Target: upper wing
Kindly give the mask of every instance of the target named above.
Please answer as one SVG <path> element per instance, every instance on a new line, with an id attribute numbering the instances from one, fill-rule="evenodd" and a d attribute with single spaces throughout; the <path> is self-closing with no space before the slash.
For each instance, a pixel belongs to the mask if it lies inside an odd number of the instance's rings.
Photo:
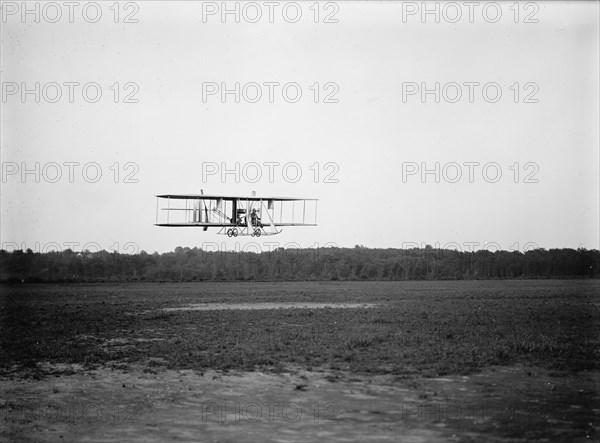
<path id="1" fill-rule="evenodd" d="M 222 200 L 231 201 L 235 200 L 252 201 L 270 200 L 277 201 L 299 201 L 303 200 L 312 201 L 319 200 L 312 198 L 286 197 L 251 196 L 231 196 L 217 195 L 195 194 L 164 194 L 155 196 L 159 198 L 194 200 Z"/>
<path id="2" fill-rule="evenodd" d="M 196 222 L 172 222 L 170 223 L 155 223 L 155 226 L 166 227 L 231 227 L 234 226 L 230 223 L 226 223 Z"/>

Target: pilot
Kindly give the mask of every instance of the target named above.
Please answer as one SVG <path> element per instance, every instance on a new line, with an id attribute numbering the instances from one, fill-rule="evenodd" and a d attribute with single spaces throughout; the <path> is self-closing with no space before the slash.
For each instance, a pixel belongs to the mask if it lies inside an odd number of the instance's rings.
<path id="1" fill-rule="evenodd" d="M 262 227 L 261 218 L 260 218 L 256 209 L 253 209 L 251 213 L 251 221 L 253 226 L 257 226 Z"/>

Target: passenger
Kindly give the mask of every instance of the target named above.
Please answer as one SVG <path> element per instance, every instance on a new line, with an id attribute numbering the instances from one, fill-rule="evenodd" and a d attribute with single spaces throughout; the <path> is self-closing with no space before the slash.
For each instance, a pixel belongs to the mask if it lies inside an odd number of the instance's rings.
<path id="1" fill-rule="evenodd" d="M 261 219 L 256 209 L 253 209 L 251 215 L 251 219 L 253 227 L 254 226 L 262 227 Z"/>

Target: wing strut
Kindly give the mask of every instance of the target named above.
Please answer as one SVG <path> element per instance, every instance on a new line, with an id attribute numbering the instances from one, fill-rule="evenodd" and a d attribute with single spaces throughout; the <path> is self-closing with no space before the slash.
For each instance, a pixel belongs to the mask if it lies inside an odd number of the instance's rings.
<path id="1" fill-rule="evenodd" d="M 268 208 L 267 211 L 265 211 L 269 219 L 269 223 L 271 227 L 274 231 L 277 234 L 281 232 L 282 231 L 278 231 L 270 214 Z"/>

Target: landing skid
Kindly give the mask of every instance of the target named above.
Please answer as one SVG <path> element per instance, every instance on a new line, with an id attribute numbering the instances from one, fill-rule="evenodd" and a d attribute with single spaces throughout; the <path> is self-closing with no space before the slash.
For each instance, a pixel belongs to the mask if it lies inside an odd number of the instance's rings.
<path id="1" fill-rule="evenodd" d="M 222 227 L 216 234 L 222 235 L 226 235 L 230 237 L 246 236 L 259 237 L 262 235 L 276 235 L 281 231 L 271 232 L 267 232 L 264 228 L 260 227 L 236 226 L 238 227 L 229 227 L 231 228 Z"/>

